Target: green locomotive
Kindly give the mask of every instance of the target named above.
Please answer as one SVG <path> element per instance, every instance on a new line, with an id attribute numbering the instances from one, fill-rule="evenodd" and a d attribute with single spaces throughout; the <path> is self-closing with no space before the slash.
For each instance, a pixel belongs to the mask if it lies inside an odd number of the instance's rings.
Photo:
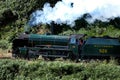
<path id="1" fill-rule="evenodd" d="M 56 58 L 61 57 L 65 59 L 68 58 L 74 59 L 78 59 L 79 57 L 80 51 L 79 51 L 81 46 L 83 45 L 79 43 L 85 35 L 77 35 L 65 36 L 51 35 L 47 35 L 31 34 L 21 34 L 18 38 L 13 40 L 13 56 L 16 57 L 33 58 L 31 57 L 36 58 L 41 55 L 44 59 L 48 59 L 53 60 Z"/>
<path id="2" fill-rule="evenodd" d="M 39 58 L 37 57 L 41 56 L 45 59 L 48 59 L 53 60 L 61 57 L 65 59 L 69 58 L 70 59 L 75 60 L 87 58 L 101 58 L 116 57 L 120 58 L 120 44 L 119 39 L 115 38 L 105 37 L 93 37 L 89 38 L 86 40 L 83 38 L 87 35 L 80 34 L 76 34 L 68 36 L 50 35 L 31 34 L 21 34 L 19 37 L 13 40 L 13 51 L 12 53 L 13 57 L 31 58 Z"/>

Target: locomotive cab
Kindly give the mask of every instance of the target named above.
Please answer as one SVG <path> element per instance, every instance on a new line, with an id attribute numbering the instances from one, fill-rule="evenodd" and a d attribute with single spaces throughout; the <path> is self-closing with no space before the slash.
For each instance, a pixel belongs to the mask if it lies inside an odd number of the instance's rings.
<path id="1" fill-rule="evenodd" d="M 83 38 L 87 35 L 81 34 L 77 34 L 75 35 L 71 35 L 70 40 L 70 42 L 69 47 L 73 54 L 76 59 L 78 59 L 81 53 L 81 46 L 82 46 L 84 42 Z"/>

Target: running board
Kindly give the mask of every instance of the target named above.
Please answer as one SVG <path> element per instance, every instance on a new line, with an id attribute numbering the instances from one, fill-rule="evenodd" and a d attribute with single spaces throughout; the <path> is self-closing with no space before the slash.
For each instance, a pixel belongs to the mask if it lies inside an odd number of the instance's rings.
<path id="1" fill-rule="evenodd" d="M 69 56 L 67 55 L 68 56 L 60 55 L 42 55 L 40 56 L 47 57 L 58 57 L 56 58 L 61 57 L 65 58 Z"/>

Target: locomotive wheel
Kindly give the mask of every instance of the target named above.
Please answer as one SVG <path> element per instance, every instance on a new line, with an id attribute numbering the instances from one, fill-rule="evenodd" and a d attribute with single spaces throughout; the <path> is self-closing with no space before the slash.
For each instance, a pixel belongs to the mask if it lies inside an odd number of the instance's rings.
<path id="1" fill-rule="evenodd" d="M 43 56 L 41 57 L 45 60 L 47 60 L 49 59 L 45 56 Z"/>
<path id="2" fill-rule="evenodd" d="M 55 59 L 55 57 L 50 57 L 48 58 L 50 61 L 54 61 Z"/>
<path id="3" fill-rule="evenodd" d="M 65 57 L 63 57 L 63 60 L 67 60 L 67 58 Z"/>
<path id="4" fill-rule="evenodd" d="M 32 59 L 38 59 L 39 55 L 36 55 L 35 52 L 29 50 L 27 53 L 25 58 L 29 59 L 27 60 Z"/>
<path id="5" fill-rule="evenodd" d="M 71 60 L 75 60 L 75 55 L 73 53 L 69 53 L 69 59 Z"/>
<path id="6" fill-rule="evenodd" d="M 36 54 L 35 59 L 38 59 L 39 57 L 39 55 L 37 55 Z"/>
<path id="7" fill-rule="evenodd" d="M 75 55 L 72 53 L 69 54 L 69 59 L 75 62 L 78 62 L 79 60 L 79 55 Z"/>
<path id="8" fill-rule="evenodd" d="M 17 47 L 14 51 L 14 54 L 12 54 L 12 57 L 16 59 L 19 58 L 23 58 L 20 54 L 19 49 Z"/>
<path id="9" fill-rule="evenodd" d="M 16 58 L 26 59 L 26 55 L 24 55 L 20 54 L 20 52 L 18 48 L 16 48 L 14 52 L 14 54 L 12 54 L 12 57 L 18 59 Z"/>
<path id="10" fill-rule="evenodd" d="M 14 58 L 18 59 L 19 58 L 23 59 L 27 59 L 28 54 L 23 55 L 22 53 L 21 55 L 19 48 L 15 48 L 13 53 L 12 56 Z"/>
<path id="11" fill-rule="evenodd" d="M 54 57 L 50 57 L 42 56 L 43 59 L 46 60 L 54 61 L 56 59 Z"/>

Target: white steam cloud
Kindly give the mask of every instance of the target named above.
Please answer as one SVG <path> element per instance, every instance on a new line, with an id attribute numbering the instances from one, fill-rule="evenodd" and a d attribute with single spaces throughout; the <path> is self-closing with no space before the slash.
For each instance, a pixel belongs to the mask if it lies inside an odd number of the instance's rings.
<path id="1" fill-rule="evenodd" d="M 44 6 L 42 10 L 38 10 L 32 13 L 31 18 L 29 22 L 29 25 L 34 26 L 32 25 L 45 24 L 49 24 L 53 21 L 57 24 L 65 24 L 69 25 L 74 26 L 74 21 L 80 18 L 83 14 L 88 13 L 93 17 L 89 19 L 86 19 L 91 22 L 92 22 L 96 19 L 104 21 L 106 21 L 110 18 L 112 18 L 119 17 L 120 15 L 120 4 L 119 0 L 61 0 L 63 1 L 58 1 L 55 5 L 54 7 L 51 7 L 49 3 L 44 4 Z"/>

